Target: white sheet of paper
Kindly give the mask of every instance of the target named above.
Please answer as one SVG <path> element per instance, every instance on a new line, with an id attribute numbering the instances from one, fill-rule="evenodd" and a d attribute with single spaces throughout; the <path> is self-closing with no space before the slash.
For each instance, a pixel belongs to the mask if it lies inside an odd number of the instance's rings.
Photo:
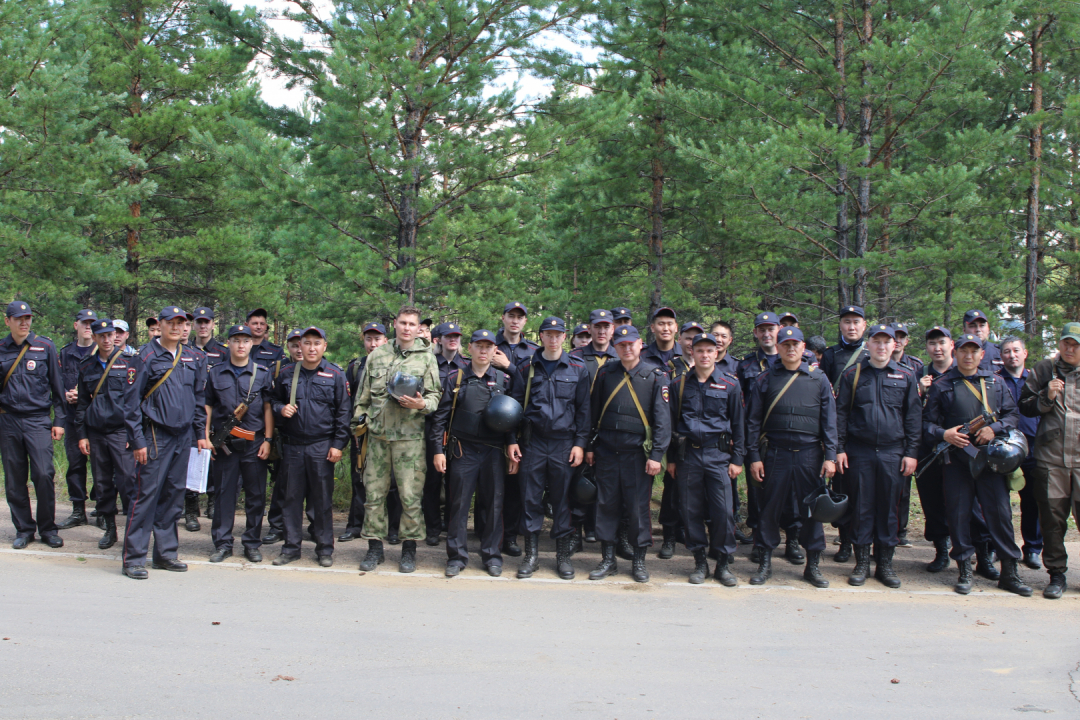
<path id="1" fill-rule="evenodd" d="M 201 493 L 206 493 L 209 466 L 212 453 L 208 450 L 204 450 L 200 452 L 198 448 L 190 448 L 190 454 L 187 475 L 186 488 L 190 490 Z"/>

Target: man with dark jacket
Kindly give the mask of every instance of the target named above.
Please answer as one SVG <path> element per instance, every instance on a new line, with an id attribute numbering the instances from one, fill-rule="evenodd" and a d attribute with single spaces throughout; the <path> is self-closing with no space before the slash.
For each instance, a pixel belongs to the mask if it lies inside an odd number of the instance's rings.
<path id="1" fill-rule="evenodd" d="M 78 386 L 78 400 L 73 427 L 80 451 L 89 458 L 96 488 L 97 512 L 105 532 L 98 545 L 99 549 L 108 549 L 117 542 L 116 517 L 118 496 L 123 499 L 124 506 L 130 510 L 133 504 L 135 473 L 134 455 L 128 447 L 130 435 L 140 420 L 137 408 L 127 402 L 126 388 L 135 381 L 136 370 L 122 346 L 114 346 L 115 332 L 111 320 L 98 320 L 93 323 L 93 335 L 97 351 L 81 360 Z"/>
<path id="2" fill-rule="evenodd" d="M 1020 409 L 1026 416 L 1040 418 L 1034 453 L 1036 463 L 1035 490 L 1044 542 L 1043 563 L 1051 578 L 1043 593 L 1046 599 L 1059 599 L 1066 589 L 1067 555 L 1064 543 L 1070 511 L 1080 519 L 1080 370 L 1080 323 L 1070 322 L 1064 325 L 1059 342 L 1058 357 L 1039 361 L 1028 376 L 1021 394 Z"/>
<path id="3" fill-rule="evenodd" d="M 79 438 L 75 430 L 75 407 L 78 400 L 78 383 L 81 364 L 86 357 L 95 353 L 96 347 L 91 325 L 99 319 L 93 310 L 83 309 L 76 316 L 74 321 L 75 339 L 60 349 L 58 356 L 64 386 L 67 405 L 65 436 L 64 443 L 68 466 L 65 476 L 69 495 L 73 508 L 71 515 L 58 525 L 59 529 L 63 530 L 87 524 L 86 501 L 96 499 L 97 491 L 96 479 L 93 492 L 88 492 L 87 457 L 79 450 Z"/>
<path id="4" fill-rule="evenodd" d="M 161 334 L 142 348 L 137 358 L 131 360 L 134 376 L 127 388 L 126 402 L 139 410 L 140 416 L 131 431 L 137 471 L 135 497 L 129 512 L 123 547 L 123 573 L 133 579 L 147 579 L 145 565 L 151 534 L 154 538 L 153 568 L 185 573 L 188 566 L 177 559 L 178 541 L 176 524 L 181 514 L 192 444 L 192 430 L 194 426 L 199 451 L 209 452 L 210 446 L 205 437 L 205 369 L 195 351 L 182 345 L 181 341 L 188 314 L 174 305 L 162 310 L 158 317 Z"/>

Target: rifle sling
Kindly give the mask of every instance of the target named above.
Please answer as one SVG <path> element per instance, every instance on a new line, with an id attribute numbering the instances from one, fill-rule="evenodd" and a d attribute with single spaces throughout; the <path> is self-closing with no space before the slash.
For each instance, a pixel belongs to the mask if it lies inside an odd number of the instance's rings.
<path id="1" fill-rule="evenodd" d="M 117 358 L 122 355 L 122 350 L 118 349 L 107 363 L 102 376 L 99 380 L 91 396 L 90 401 L 92 403 L 98 394 Z"/>
<path id="2" fill-rule="evenodd" d="M 764 428 L 773 410 L 779 401 L 798 377 L 799 373 L 797 370 L 784 386 L 767 409 L 762 421 L 761 427 Z M 765 431 L 763 430 L 759 436 L 759 440 L 765 436 Z"/>
<path id="3" fill-rule="evenodd" d="M 7 372 L 4 378 L 2 387 L 0 385 L 0 393 L 2 393 L 6 386 L 10 378 L 22 360 L 30 346 L 31 345 L 29 335 L 24 343 L 23 347 L 16 359 Z"/>
<path id="4" fill-rule="evenodd" d="M 182 355 L 183 350 L 183 346 L 178 346 L 173 364 L 169 369 L 151 388 L 143 397 L 143 401 L 147 400 L 159 387 L 165 383 L 177 366 Z"/>

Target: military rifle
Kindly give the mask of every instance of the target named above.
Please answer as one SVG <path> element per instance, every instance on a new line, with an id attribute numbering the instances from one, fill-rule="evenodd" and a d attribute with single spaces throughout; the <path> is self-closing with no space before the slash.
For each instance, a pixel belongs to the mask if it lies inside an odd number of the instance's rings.
<path id="1" fill-rule="evenodd" d="M 231 436 L 250 441 L 255 440 L 255 432 L 238 427 L 249 409 L 250 393 L 249 387 L 249 394 L 226 419 L 221 428 L 212 435 L 211 442 L 214 449 L 223 451 L 226 456 L 232 454 L 227 442 Z M 254 380 L 254 374 L 252 384 Z"/>
<path id="2" fill-rule="evenodd" d="M 985 411 L 960 427 L 959 432 L 966 435 L 973 441 L 975 436 L 984 428 L 995 422 L 995 416 Z M 921 462 L 914 475 L 917 480 L 952 444 L 943 440 L 935 447 L 933 452 Z M 971 457 L 975 457 L 978 453 L 978 449 L 973 442 L 961 450 Z"/>

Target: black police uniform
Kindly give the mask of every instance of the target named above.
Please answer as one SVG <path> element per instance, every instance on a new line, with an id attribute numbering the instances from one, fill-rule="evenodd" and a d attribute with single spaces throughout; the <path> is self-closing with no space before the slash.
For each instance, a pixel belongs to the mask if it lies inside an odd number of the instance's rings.
<path id="1" fill-rule="evenodd" d="M 55 502 L 52 427 L 65 427 L 67 408 L 56 346 L 48 339 L 31 331 L 22 344 L 16 345 L 10 334 L 0 341 L 0 384 L 7 375 L 25 346 L 26 352 L 0 391 L 0 449 L 5 479 L 5 492 L 17 537 L 33 539 L 36 528 L 42 539 L 58 536 L 55 518 Z M 36 522 L 31 510 L 27 476 L 34 486 L 37 502 Z M 50 422 L 50 408 L 54 414 Z"/>
<path id="2" fill-rule="evenodd" d="M 227 346 L 216 339 L 212 337 L 204 346 L 200 347 L 193 341 L 190 346 L 198 350 L 206 357 L 207 372 L 215 366 L 222 363 L 228 362 L 230 358 L 230 353 Z"/>
<path id="3" fill-rule="evenodd" d="M 510 361 L 510 365 L 507 371 L 512 374 L 513 369 L 521 362 L 531 358 L 535 351 L 540 349 L 540 345 L 535 342 L 522 337 L 521 341 L 516 344 L 511 344 L 505 337 L 501 328 L 496 334 L 495 342 L 497 350 L 503 352 Z"/>
<path id="4" fill-rule="evenodd" d="M 650 506 L 654 478 L 645 472 L 646 459 L 661 463 L 671 441 L 671 415 L 669 407 L 668 377 L 665 371 L 653 362 L 640 361 L 628 372 L 621 362 L 607 363 L 598 373 L 591 398 L 595 429 L 595 437 L 591 444 L 596 467 L 597 491 L 597 537 L 602 543 L 613 544 L 616 540 L 619 521 L 625 512 L 628 522 L 628 537 L 634 548 L 646 548 L 652 546 L 652 528 Z M 629 389 L 631 384 L 652 431 L 652 447 L 647 453 L 643 446 L 646 436 L 646 428 Z"/>
<path id="5" fill-rule="evenodd" d="M 350 469 L 352 488 L 352 495 L 345 533 L 349 540 L 361 537 L 364 518 L 364 504 L 366 500 L 366 491 L 363 480 L 363 467 L 357 467 L 360 448 L 360 439 L 353 437 L 350 442 Z M 402 507 L 393 471 L 387 496 L 388 532 L 390 536 L 397 536 L 399 532 Z M 367 359 L 366 355 L 360 358 L 354 358 L 348 365 L 345 373 L 350 400 L 350 407 L 352 407 L 360 384 Z"/>
<path id="6" fill-rule="evenodd" d="M 899 503 L 899 537 L 906 539 L 908 530 L 912 479 L 909 475 L 902 483 L 901 495 Z M 924 364 L 920 358 L 905 353 L 897 363 L 901 367 L 909 370 L 916 380 L 923 376 Z"/>
<path id="7" fill-rule="evenodd" d="M 684 374 L 669 388 L 673 435 L 669 460 L 675 462 L 678 487 L 679 507 L 686 536 L 686 548 L 692 552 L 710 547 L 719 553 L 734 554 L 736 549 L 734 507 L 728 470 L 729 464 L 742 466 L 745 455 L 744 409 L 740 385 L 735 378 L 715 367 L 710 376 L 702 383 L 694 370 Z M 706 537 L 706 524 L 710 533 Z"/>
<path id="8" fill-rule="evenodd" d="M 65 476 L 70 500 L 74 503 L 84 503 L 88 500 L 96 498 L 97 489 L 95 481 L 93 490 L 88 492 L 87 457 L 81 453 L 78 447 L 78 435 L 75 428 L 75 403 L 69 403 L 67 409 L 64 442 L 65 453 L 68 461 L 68 466 Z M 81 364 L 84 359 L 91 355 L 96 355 L 96 347 L 92 342 L 89 346 L 81 347 L 75 342 L 71 342 L 59 350 L 58 357 L 65 392 L 77 389 Z"/>
<path id="9" fill-rule="evenodd" d="M 984 352 L 984 356 L 980 364 L 980 370 L 985 370 L 994 373 L 998 373 L 1004 370 L 1004 362 L 1001 357 L 999 346 L 987 340 L 983 342 Z"/>
<path id="10" fill-rule="evenodd" d="M 230 359 L 216 364 L 210 369 L 206 385 L 205 402 L 211 409 L 211 436 L 218 431 L 242 402 L 249 406 L 237 427 L 255 433 L 254 441 L 231 436 L 224 442 L 231 454 L 226 454 L 223 449 L 216 449 L 213 464 L 217 469 L 217 494 L 211 531 L 214 548 L 232 550 L 235 509 L 241 485 L 244 489 L 246 521 L 242 542 L 245 549 L 252 550 L 262 546 L 261 531 L 266 499 L 267 462 L 257 456 L 265 437 L 264 404 L 271 402 L 272 382 L 270 371 L 249 358 L 248 363 L 238 375 Z"/>
<path id="11" fill-rule="evenodd" d="M 571 355 L 579 359 L 584 363 L 590 379 L 590 398 L 598 370 L 609 362 L 618 362 L 617 356 L 611 344 L 602 352 L 597 351 L 591 343 L 573 351 Z M 581 527 L 586 534 L 595 534 L 597 505 L 595 502 L 584 505 L 572 500 L 571 508 L 573 525 L 577 528 Z M 577 470 L 595 483 L 595 466 L 584 465 Z"/>
<path id="12" fill-rule="evenodd" d="M 116 348 L 103 364 L 97 353 L 84 358 L 80 366 L 78 386 L 79 395 L 74 414 L 74 430 L 77 440 L 88 439 L 90 446 L 90 463 L 95 485 L 97 508 L 99 515 L 115 519 L 118 495 L 126 509 L 132 508 L 136 469 L 132 450 L 128 447 L 129 438 L 141 420 L 137 407 L 128 403 L 127 387 L 134 382 L 137 372 L 131 356 L 127 356 L 121 348 Z M 108 377 L 101 383 L 107 365 L 109 369 Z"/>
<path id="13" fill-rule="evenodd" d="M 443 504 L 443 493 L 446 482 L 446 478 L 435 470 L 433 462 L 435 450 L 429 441 L 425 448 L 427 470 L 421 503 L 428 537 L 433 538 L 432 542 L 436 542 L 442 528 L 449 527 L 449 492 L 446 493 L 446 505 Z M 468 362 L 458 351 L 449 362 L 440 352 L 436 354 L 440 383 L 445 384 L 446 377 L 456 375 L 456 371 L 468 367 Z M 433 417 L 430 413 L 425 419 L 425 432 L 430 438 Z"/>
<path id="14" fill-rule="evenodd" d="M 1028 444 L 1029 453 L 1019 466 L 1025 478 L 1025 486 L 1018 493 L 1020 502 L 1022 549 L 1025 556 L 1030 554 L 1037 555 L 1041 554 L 1044 542 L 1039 522 L 1038 507 L 1035 494 L 1036 480 L 1035 475 L 1036 463 L 1034 457 L 1035 439 L 1041 417 L 1027 417 L 1021 413 L 1018 419 L 1017 428 L 1024 434 Z M 997 374 L 1002 380 L 1018 406 L 1021 391 L 1031 371 L 1024 367 L 1019 378 L 1013 377 L 1009 371 L 1003 367 Z"/>
<path id="15" fill-rule="evenodd" d="M 658 521 L 661 525 L 664 543 L 674 543 L 677 537 L 682 535 L 681 519 L 675 478 L 668 474 L 665 467 L 662 480 L 663 486 Z M 683 356 L 681 345 L 676 341 L 670 351 L 661 351 L 655 341 L 642 349 L 640 359 L 659 368 L 667 374 L 667 382 L 672 382 L 689 369 L 690 364 Z"/>
<path id="16" fill-rule="evenodd" d="M 514 434 L 493 432 L 484 422 L 483 413 L 492 397 L 508 393 L 510 376 L 490 366 L 483 375 L 477 377 L 470 363 L 464 368 L 450 373 L 443 380 L 443 393 L 429 429 L 428 444 L 435 454 L 446 454 L 447 463 L 448 501 L 451 515 L 447 527 L 447 562 L 463 569 L 468 563 L 467 536 L 467 521 L 474 493 L 476 497 L 475 515 L 480 519 L 480 555 L 484 566 L 502 565 L 501 545 L 504 533 L 502 511 L 506 471 L 505 446 L 514 443 Z M 449 433 L 449 447 L 444 447 L 443 435 Z"/>
<path id="17" fill-rule="evenodd" d="M 970 526 L 976 500 L 981 507 L 991 541 L 1003 557 L 1018 559 L 1022 555 L 1015 542 L 1009 492 L 1004 476 L 987 469 L 976 479 L 970 474 L 967 455 L 962 451 L 951 447 L 946 450 L 942 478 L 945 510 L 953 546 L 950 555 L 955 561 L 967 560 L 976 552 Z M 989 426 L 997 434 L 1017 427 L 1019 415 L 1015 401 L 1000 377 L 980 367 L 972 377 L 965 378 L 958 367 L 953 367 L 933 383 L 927 394 L 923 418 L 924 435 L 931 445 L 943 442 L 945 430 L 967 423 L 984 411 L 984 403 L 964 384 L 967 379 L 981 396 L 985 384 L 986 402 L 998 420 Z"/>
<path id="18" fill-rule="evenodd" d="M 344 373 L 336 366 L 324 359 L 312 371 L 292 362 L 283 366 L 274 386 L 272 405 L 276 418 L 276 431 L 281 433 L 283 445 L 280 480 L 286 485 L 283 509 L 285 540 L 281 555 L 294 558 L 300 556 L 305 497 L 313 513 L 316 556 L 333 555 L 332 497 L 334 485 L 334 464 L 326 459 L 330 448 L 343 450 L 349 441 L 350 406 Z M 284 418 L 280 412 L 289 403 L 296 368 L 301 367 L 297 379 L 296 404 L 299 410 L 290 418 Z"/>
<path id="19" fill-rule="evenodd" d="M 771 550 L 781 543 L 780 532 L 782 518 L 794 504 L 798 513 L 806 518 L 805 497 L 824 484 L 820 471 L 824 460 L 835 461 L 837 444 L 835 403 L 827 377 L 818 369 L 812 370 L 805 362 L 795 371 L 799 376 L 777 402 L 766 420 L 765 415 L 793 374 L 778 360 L 754 382 L 747 404 L 747 456 L 750 463 L 761 461 L 764 465 L 764 482 L 758 489 L 761 504 L 758 526 L 754 532 L 755 545 Z M 799 533 L 799 543 L 810 552 L 823 552 L 825 545 L 823 526 L 820 522 L 803 519 Z M 764 449 L 760 441 L 763 435 L 768 441 Z"/>
<path id="20" fill-rule="evenodd" d="M 212 458 L 209 468 L 206 488 L 207 502 L 207 516 L 212 518 L 216 491 L 216 483 L 219 473 Z M 184 515 L 192 518 L 197 526 L 197 518 L 199 514 L 199 492 L 186 488 Z M 195 355 L 204 378 L 208 377 L 208 373 L 210 364 L 205 353 L 196 346 L 193 340 L 184 346 Z M 193 448 L 197 447 L 197 441 L 203 437 L 193 425 L 191 442 Z M 197 530 L 197 527 L 189 527 L 188 530 Z"/>
<path id="21" fill-rule="evenodd" d="M 898 543 L 900 497 L 906 480 L 901 474 L 902 457 L 918 458 L 921 436 L 921 407 L 917 381 L 911 372 L 891 360 L 882 368 L 876 368 L 867 357 L 841 373 L 837 386 L 836 405 L 838 452 L 847 452 L 849 468 L 846 473 L 853 544 L 867 546 L 877 543 L 879 549 L 895 547 Z"/>
<path id="22" fill-rule="evenodd" d="M 850 342 L 841 337 L 838 343 L 826 349 L 823 354 L 820 363 L 820 368 L 834 387 L 837 383 L 840 375 L 846 367 L 850 367 L 869 356 L 862 341 Z M 844 521 L 837 525 L 842 546 L 846 545 L 850 550 L 851 534 L 850 522 Z M 842 473 L 838 471 L 833 478 L 833 487 L 839 492 L 844 493 L 848 492 L 846 473 Z M 863 348 L 859 356 L 854 356 L 861 346 Z"/>
<path id="23" fill-rule="evenodd" d="M 924 373 L 924 369 L 925 365 L 921 359 L 915 356 L 904 353 L 899 361 L 896 361 L 898 365 L 907 369 L 912 373 L 915 378 L 920 378 Z"/>
<path id="24" fill-rule="evenodd" d="M 522 508 L 520 532 L 526 536 L 540 533 L 544 520 L 543 499 L 546 485 L 549 490 L 553 513 L 551 537 L 557 539 L 572 533 L 568 489 L 574 469 L 568 462 L 572 447 L 587 447 L 589 428 L 589 376 L 584 363 L 564 351 L 560 356 L 551 375 L 546 372 L 541 349 L 537 349 L 533 355 L 519 363 L 511 375 L 511 395 L 524 406 L 524 420 L 517 433 L 523 456 L 518 476 Z M 528 404 L 525 397 L 531 371 L 532 377 Z"/>
<path id="25" fill-rule="evenodd" d="M 253 345 L 250 357 L 254 361 L 270 370 L 272 374 L 272 379 L 276 379 L 280 373 L 281 368 L 288 363 L 288 356 L 284 351 L 282 347 L 271 342 L 265 337 L 260 343 Z M 228 358 L 227 352 L 224 358 Z"/>
<path id="26" fill-rule="evenodd" d="M 193 426 L 197 437 L 202 437 L 205 427 L 205 370 L 195 353 L 184 345 L 177 348 L 178 356 L 169 351 L 155 338 L 130 361 L 135 378 L 126 388 L 126 402 L 139 410 L 141 417 L 132 430 L 132 450 L 147 449 L 148 464 L 137 466 L 134 500 L 129 510 L 123 548 L 123 566 L 131 568 L 144 567 L 152 532 L 154 540 L 154 564 L 176 561 L 178 547 L 177 522 L 182 512 L 192 440 Z M 163 377 L 165 382 L 150 392 Z"/>

